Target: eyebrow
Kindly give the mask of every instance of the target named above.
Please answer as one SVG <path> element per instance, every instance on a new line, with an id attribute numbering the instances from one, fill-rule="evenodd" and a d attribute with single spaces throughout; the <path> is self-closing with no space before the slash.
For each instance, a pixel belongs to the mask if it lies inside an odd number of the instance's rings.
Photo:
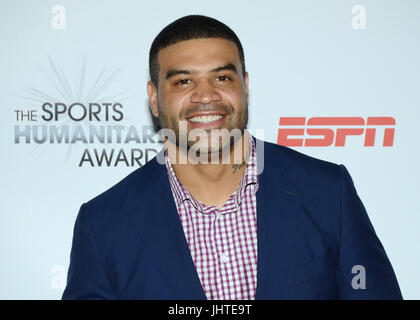
<path id="1" fill-rule="evenodd" d="M 236 74 L 237 72 L 237 70 L 234 64 L 230 63 L 227 64 L 223 66 L 221 66 L 211 70 L 211 72 L 218 72 L 224 70 L 230 70 L 235 72 Z"/>
<path id="2" fill-rule="evenodd" d="M 168 79 L 176 75 L 181 74 L 190 74 L 197 73 L 197 71 L 193 70 L 185 70 L 175 69 L 171 69 L 167 71 L 166 75 L 166 79 Z M 225 70 L 230 70 L 235 72 L 236 73 L 237 73 L 237 69 L 234 64 L 230 63 L 229 62 L 228 64 L 215 68 L 209 71 L 215 73 L 215 72 L 219 72 Z"/>

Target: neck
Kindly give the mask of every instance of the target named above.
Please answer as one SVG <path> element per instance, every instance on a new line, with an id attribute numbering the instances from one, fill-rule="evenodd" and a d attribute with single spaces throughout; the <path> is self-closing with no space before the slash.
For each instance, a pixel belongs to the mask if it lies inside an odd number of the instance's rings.
<path id="1" fill-rule="evenodd" d="M 249 133 L 246 131 L 235 143 L 216 153 L 212 153 L 202 154 L 195 157 L 188 156 L 188 152 L 192 152 L 180 148 L 168 140 L 165 141 L 165 147 L 175 172 L 184 170 L 196 172 L 202 174 L 203 178 L 207 176 L 220 176 L 216 173 L 226 172 L 230 171 L 234 174 L 244 167 L 245 167 L 249 159 L 250 154 Z"/>
<path id="2" fill-rule="evenodd" d="M 168 141 L 164 142 L 167 147 L 168 155 L 175 173 L 178 179 L 187 190 L 197 199 L 206 204 L 219 206 L 223 204 L 237 188 L 241 180 L 249 160 L 250 152 L 249 133 L 245 132 L 231 147 L 227 156 L 223 156 L 222 152 L 217 155 L 219 160 L 224 160 L 216 163 L 208 161 L 205 163 L 197 163 L 186 157 L 186 151 L 181 150 L 173 145 Z M 215 155 L 209 158 L 215 159 Z"/>

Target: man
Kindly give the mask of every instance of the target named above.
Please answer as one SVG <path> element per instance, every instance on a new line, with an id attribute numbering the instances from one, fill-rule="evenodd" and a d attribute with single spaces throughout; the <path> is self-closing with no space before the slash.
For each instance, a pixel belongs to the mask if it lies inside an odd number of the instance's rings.
<path id="1" fill-rule="evenodd" d="M 345 167 L 309 157 L 291 149 L 262 141 L 250 135 L 246 129 L 248 118 L 248 79 L 242 46 L 234 32 L 220 21 L 203 16 L 187 16 L 172 23 L 162 30 L 153 42 L 149 56 L 150 78 L 147 87 L 151 110 L 165 133 L 165 149 L 153 159 L 107 191 L 83 205 L 76 219 L 67 286 L 62 299 L 402 299 L 401 293 L 391 265 L 357 194 L 351 178 Z"/>

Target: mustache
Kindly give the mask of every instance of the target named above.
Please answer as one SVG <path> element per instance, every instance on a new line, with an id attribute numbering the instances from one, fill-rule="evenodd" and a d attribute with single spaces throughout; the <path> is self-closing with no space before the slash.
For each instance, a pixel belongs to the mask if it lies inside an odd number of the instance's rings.
<path id="1" fill-rule="evenodd" d="M 231 106 L 220 104 L 202 104 L 198 105 L 193 107 L 195 108 L 190 108 L 180 113 L 180 119 L 184 119 L 193 114 L 203 112 L 210 112 L 217 111 L 229 114 L 233 113 L 233 107 Z"/>

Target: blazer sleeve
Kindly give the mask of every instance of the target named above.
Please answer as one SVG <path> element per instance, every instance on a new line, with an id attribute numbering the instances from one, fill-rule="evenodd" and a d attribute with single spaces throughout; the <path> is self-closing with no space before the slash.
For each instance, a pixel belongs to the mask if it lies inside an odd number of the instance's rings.
<path id="1" fill-rule="evenodd" d="M 341 167 L 341 207 L 340 230 L 340 240 L 339 255 L 336 275 L 340 299 L 402 299 L 402 297 L 396 277 L 391 264 L 381 243 L 377 236 L 368 216 L 364 206 L 361 201 L 354 186 L 351 176 L 343 164 Z"/>
<path id="2" fill-rule="evenodd" d="M 106 278 L 100 253 L 90 219 L 86 204 L 83 204 L 80 209 L 75 222 L 69 269 L 68 271 L 67 284 L 62 296 L 62 300 L 89 299 L 115 299 L 115 296 Z"/>

